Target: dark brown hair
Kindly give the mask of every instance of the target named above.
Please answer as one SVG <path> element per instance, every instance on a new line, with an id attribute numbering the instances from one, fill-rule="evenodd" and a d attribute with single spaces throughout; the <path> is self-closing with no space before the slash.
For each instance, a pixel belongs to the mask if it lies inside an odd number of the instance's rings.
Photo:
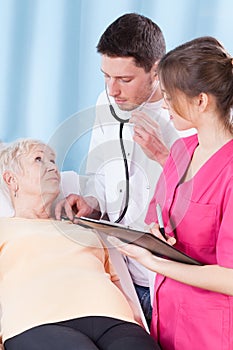
<path id="1" fill-rule="evenodd" d="M 133 57 L 136 65 L 143 68 L 146 72 L 150 71 L 155 62 L 159 60 L 165 54 L 166 48 L 164 36 L 159 26 L 147 17 L 134 13 L 128 13 L 118 18 L 111 24 L 108 27 L 102 35 L 97 45 L 97 52 L 112 57 Z"/>
<path id="2" fill-rule="evenodd" d="M 160 79 L 166 91 L 171 97 L 174 102 L 174 109 L 179 106 L 175 93 L 179 90 L 188 97 L 193 97 L 197 96 L 201 93 L 208 93 L 215 97 L 217 107 L 221 116 L 226 119 L 224 121 L 227 127 L 232 129 L 231 113 L 231 109 L 233 105 L 233 72 L 232 59 L 219 41 L 212 37 L 200 37 L 181 45 L 167 53 L 160 61 L 158 69 Z"/>

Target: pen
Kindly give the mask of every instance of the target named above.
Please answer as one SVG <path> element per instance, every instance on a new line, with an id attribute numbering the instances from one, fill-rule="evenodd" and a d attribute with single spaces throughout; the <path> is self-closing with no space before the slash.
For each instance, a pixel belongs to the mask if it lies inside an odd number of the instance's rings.
<path id="1" fill-rule="evenodd" d="M 165 231 L 164 229 L 164 225 L 163 221 L 161 208 L 159 204 L 157 202 L 156 206 L 156 210 L 159 227 L 159 230 L 163 237 L 166 239 Z"/>

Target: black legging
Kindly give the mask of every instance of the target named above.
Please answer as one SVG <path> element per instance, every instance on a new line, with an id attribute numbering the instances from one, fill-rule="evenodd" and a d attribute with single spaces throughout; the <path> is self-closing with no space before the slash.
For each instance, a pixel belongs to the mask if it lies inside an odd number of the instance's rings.
<path id="1" fill-rule="evenodd" d="M 92 350 L 98 350 L 96 349 L 107 350 L 159 350 L 159 347 L 148 333 L 143 328 L 136 324 L 119 320 L 114 318 L 95 316 L 84 317 L 62 322 L 52 323 L 35 327 L 24 332 L 5 341 L 4 346 L 6 350 Z"/>

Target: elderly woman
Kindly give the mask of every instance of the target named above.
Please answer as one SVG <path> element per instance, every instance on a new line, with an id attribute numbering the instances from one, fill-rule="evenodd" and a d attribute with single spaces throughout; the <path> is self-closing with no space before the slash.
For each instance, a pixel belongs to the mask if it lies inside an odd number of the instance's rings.
<path id="1" fill-rule="evenodd" d="M 107 249 L 95 232 L 80 227 L 68 221 L 57 222 L 51 218 L 51 205 L 59 193 L 60 176 L 55 161 L 55 155 L 52 149 L 39 141 L 24 139 L 7 146 L 0 152 L 0 173 L 2 174 L 1 187 L 8 191 L 15 211 L 15 218 L 0 218 L 0 298 L 2 313 L 1 325 L 4 348 L 8 350 L 32 350 L 107 349 L 115 350 L 124 349 L 156 349 L 156 345 L 148 333 L 135 321 L 133 312 L 123 293 L 116 285 L 119 281 L 111 266 Z"/>

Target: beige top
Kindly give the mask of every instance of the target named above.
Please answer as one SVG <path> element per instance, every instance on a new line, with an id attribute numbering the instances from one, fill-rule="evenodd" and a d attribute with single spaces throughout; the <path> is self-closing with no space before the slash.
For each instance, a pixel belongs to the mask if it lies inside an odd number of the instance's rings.
<path id="1" fill-rule="evenodd" d="M 63 222 L 52 220 L 13 218 L 0 218 L 0 299 L 2 311 L 1 327 L 2 329 L 3 341 L 28 329 L 38 325 L 86 316 L 108 316 L 134 322 L 132 310 L 122 293 L 112 282 L 120 279 L 114 272 L 110 263 L 108 251 L 94 231 L 84 229 L 67 221 Z"/>

